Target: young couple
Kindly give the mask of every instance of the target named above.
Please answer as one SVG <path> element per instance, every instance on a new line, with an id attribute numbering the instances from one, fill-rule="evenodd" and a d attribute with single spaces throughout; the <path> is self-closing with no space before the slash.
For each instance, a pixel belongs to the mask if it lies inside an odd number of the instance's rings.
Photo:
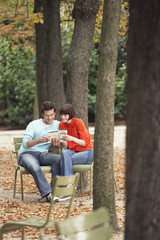
<path id="1" fill-rule="evenodd" d="M 83 122 L 81 119 L 74 118 L 75 114 L 74 107 L 70 104 L 66 104 L 60 108 L 60 115 L 62 122 L 55 120 L 55 116 L 56 110 L 52 102 L 46 100 L 42 105 L 42 118 L 29 123 L 26 129 L 21 147 L 19 153 L 19 165 L 23 166 L 31 173 L 38 188 L 41 196 L 43 200 L 50 201 L 52 196 L 51 193 L 52 183 L 51 181 L 51 185 L 48 184 L 44 175 L 41 170 L 40 166 L 51 166 L 52 172 L 52 181 L 54 176 L 59 175 L 66 176 L 73 175 L 72 165 L 77 164 L 87 164 L 93 162 L 93 146 L 90 135 Z M 52 144 L 55 146 L 63 146 L 68 147 L 63 150 L 61 155 L 48 153 L 49 148 L 51 144 L 48 140 L 48 131 L 57 130 L 59 129 L 67 129 L 67 135 L 63 137 L 64 142 L 61 142 L 57 139 L 52 139 Z"/>

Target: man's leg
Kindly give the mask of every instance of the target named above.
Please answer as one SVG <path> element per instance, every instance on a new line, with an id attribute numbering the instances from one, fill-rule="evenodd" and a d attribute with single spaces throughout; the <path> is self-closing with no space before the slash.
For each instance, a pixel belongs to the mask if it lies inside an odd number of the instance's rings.
<path id="1" fill-rule="evenodd" d="M 39 190 L 41 197 L 43 197 L 50 193 L 51 192 L 51 188 L 47 182 L 45 177 L 41 170 L 40 165 L 39 158 L 40 152 L 25 152 L 27 153 L 22 153 L 19 158 L 19 165 L 23 166 L 24 167 L 30 172 L 33 177 L 36 184 Z"/>
<path id="2" fill-rule="evenodd" d="M 56 175 L 60 175 L 61 169 L 61 156 L 58 154 L 53 154 L 46 152 L 44 152 L 40 154 L 40 159 L 39 157 L 40 165 L 43 166 L 51 166 L 52 176 L 51 186 L 53 187 L 52 184 L 53 179 Z"/>

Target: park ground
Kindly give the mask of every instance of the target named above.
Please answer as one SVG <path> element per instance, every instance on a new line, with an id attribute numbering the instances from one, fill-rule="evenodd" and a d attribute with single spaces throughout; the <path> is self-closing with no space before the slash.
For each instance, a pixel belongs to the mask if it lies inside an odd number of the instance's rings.
<path id="1" fill-rule="evenodd" d="M 21 201 L 20 196 L 20 179 L 18 174 L 17 194 L 15 199 L 13 199 L 14 168 L 11 163 L 10 158 L 10 152 L 13 147 L 13 137 L 22 137 L 24 133 L 24 129 L 20 130 L 3 131 L 1 128 L 0 135 L 0 166 L 1 164 L 0 173 L 0 228 L 4 222 L 13 221 L 26 218 L 32 216 L 36 216 L 44 218 L 46 215 L 49 203 L 40 203 L 39 201 L 40 197 L 37 189 L 31 176 L 26 174 L 24 177 L 24 202 Z M 118 222 L 121 232 L 118 234 L 113 234 L 112 240 L 124 240 L 125 204 L 125 141 L 126 127 L 122 125 L 123 126 L 115 126 L 114 137 L 114 167 L 116 180 L 120 191 L 120 193 L 115 192 L 116 200 L 116 206 Z M 77 192 L 73 203 L 71 212 L 70 217 L 78 215 L 84 215 L 92 211 L 93 202 L 90 198 L 89 191 L 89 186 L 82 194 Z M 66 211 L 65 202 L 61 203 L 63 202 L 54 204 L 53 214 L 52 217 L 57 220 L 61 220 L 64 219 Z M 30 228 L 26 228 L 25 235 L 25 240 L 39 239 L 39 234 L 37 230 Z M 21 239 L 21 234 L 19 230 L 15 232 L 9 233 L 4 235 L 4 239 L 13 239 L 17 240 Z M 47 240 L 57 239 L 55 229 L 51 228 L 44 231 Z M 91 127 L 89 132 L 93 133 L 95 129 Z M 50 181 L 50 175 L 46 174 L 48 181 Z"/>

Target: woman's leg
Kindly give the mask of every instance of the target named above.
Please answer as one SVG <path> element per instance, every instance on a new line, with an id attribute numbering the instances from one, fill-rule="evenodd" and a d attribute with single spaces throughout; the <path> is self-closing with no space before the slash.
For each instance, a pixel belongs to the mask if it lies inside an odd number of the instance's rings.
<path id="1" fill-rule="evenodd" d="M 61 157 L 61 175 L 64 176 L 68 176 L 73 175 L 72 164 L 72 155 L 77 153 L 75 153 L 75 152 L 69 149 L 64 149 L 66 150 L 62 150 Z"/>
<path id="2" fill-rule="evenodd" d="M 74 154 L 73 156 L 72 154 L 72 165 L 76 165 L 87 164 L 91 164 L 93 161 L 93 150 L 87 150 L 85 151 L 79 152 Z"/>

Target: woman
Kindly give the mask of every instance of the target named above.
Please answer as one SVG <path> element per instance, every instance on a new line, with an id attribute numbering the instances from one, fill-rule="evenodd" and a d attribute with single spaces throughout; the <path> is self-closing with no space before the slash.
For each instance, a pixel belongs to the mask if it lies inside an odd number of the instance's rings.
<path id="1" fill-rule="evenodd" d="M 63 150 L 62 149 L 61 158 L 62 163 L 61 170 L 61 175 L 66 176 L 73 175 L 72 165 L 86 164 L 90 164 L 93 160 L 93 145 L 91 141 L 91 137 L 88 131 L 85 126 L 84 122 L 81 119 L 75 118 L 74 119 L 75 113 L 74 107 L 70 104 L 66 104 L 61 107 L 60 112 L 60 116 L 62 120 L 59 125 L 59 129 L 67 129 L 67 135 L 66 135 L 61 138 L 65 141 L 60 144 L 68 148 Z"/>

